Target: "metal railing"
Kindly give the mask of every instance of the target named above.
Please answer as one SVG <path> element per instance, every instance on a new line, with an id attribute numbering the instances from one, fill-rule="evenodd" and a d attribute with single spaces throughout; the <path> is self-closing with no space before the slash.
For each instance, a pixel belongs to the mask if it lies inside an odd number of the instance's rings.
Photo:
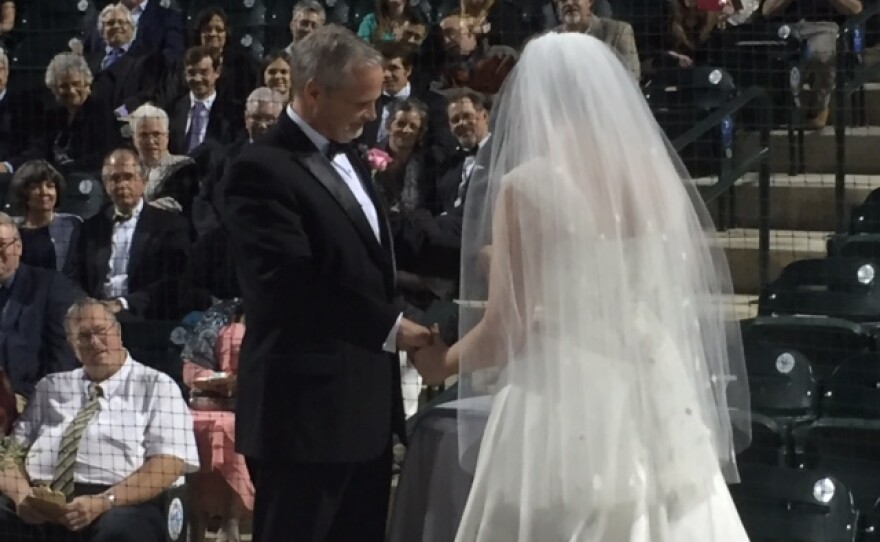
<path id="1" fill-rule="evenodd" d="M 718 182 L 701 191 L 704 202 L 708 204 L 726 194 L 731 193 L 736 182 L 758 164 L 759 234 L 758 238 L 759 260 L 759 275 L 761 287 L 765 286 L 768 280 L 770 241 L 769 207 L 770 185 L 770 130 L 772 123 L 772 104 L 766 91 L 759 87 L 752 87 L 721 106 L 672 142 L 674 148 L 678 153 L 705 134 L 719 126 L 732 114 L 743 109 L 752 102 L 757 102 L 756 110 L 760 113 L 759 128 L 759 146 L 756 152 L 739 160 L 734 156 L 725 156 L 720 160 Z"/>

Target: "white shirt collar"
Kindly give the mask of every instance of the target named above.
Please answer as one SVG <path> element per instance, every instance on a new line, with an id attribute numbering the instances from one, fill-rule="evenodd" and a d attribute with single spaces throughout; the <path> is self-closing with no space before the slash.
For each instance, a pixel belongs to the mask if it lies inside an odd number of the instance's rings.
<path id="1" fill-rule="evenodd" d="M 132 211 L 132 216 L 130 220 L 137 221 L 144 207 L 144 201 L 143 196 L 138 203 Z M 118 208 L 117 210 L 114 205 L 114 207 L 114 212 L 118 212 Z"/>
<path id="2" fill-rule="evenodd" d="M 132 367 L 133 359 L 127 349 L 125 352 L 126 356 L 122 365 L 113 375 L 101 382 L 95 382 L 101 387 L 103 399 L 109 399 L 122 383 L 127 379 Z M 83 368 L 81 378 L 88 383 L 92 382 Z"/>
<path id="3" fill-rule="evenodd" d="M 491 136 L 491 132 L 489 132 L 478 144 L 477 149 L 479 150 L 483 148 L 483 146 L 487 143 Z"/>
<path id="4" fill-rule="evenodd" d="M 5 97 L 7 94 L 7 89 L 2 89 L 4 90 L 0 91 L 0 101 L 2 101 Z"/>
<path id="5" fill-rule="evenodd" d="M 132 44 L 131 40 L 130 42 L 127 43 L 117 48 L 122 50 L 123 54 L 127 53 Z M 108 45 L 106 46 L 105 47 L 105 53 L 108 55 L 112 53 L 116 48 L 115 48 Z"/>
<path id="6" fill-rule="evenodd" d="M 406 83 L 408 84 L 399 91 L 399 92 L 392 96 L 386 92 L 385 94 L 394 98 L 398 98 L 405 99 L 409 97 L 411 93 L 411 83 Z"/>
<path id="7" fill-rule="evenodd" d="M 293 122 L 299 126 L 319 151 L 324 152 L 329 144 L 329 139 L 319 133 L 295 112 L 291 105 L 287 105 L 287 113 Z"/>
<path id="8" fill-rule="evenodd" d="M 142 0 L 142 2 L 137 6 L 131 10 L 132 15 L 141 15 L 145 10 L 149 0 Z"/>
<path id="9" fill-rule="evenodd" d="M 191 91 L 189 95 L 191 104 L 191 108 L 198 102 L 202 102 L 209 113 L 217 96 L 216 90 L 207 98 L 203 100 L 198 100 L 195 96 Z"/>

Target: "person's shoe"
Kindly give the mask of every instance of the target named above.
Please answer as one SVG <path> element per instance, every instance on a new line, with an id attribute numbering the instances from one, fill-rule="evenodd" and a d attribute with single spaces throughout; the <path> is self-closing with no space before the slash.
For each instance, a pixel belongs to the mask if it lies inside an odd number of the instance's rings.
<path id="1" fill-rule="evenodd" d="M 829 118 L 830 108 L 826 107 L 813 117 L 806 119 L 805 125 L 805 129 L 812 130 L 820 130 L 826 126 Z"/>
<path id="2" fill-rule="evenodd" d="M 223 524 L 217 532 L 216 541 L 219 542 L 241 542 L 241 538 L 239 528 L 239 520 L 235 519 L 229 519 Z"/>

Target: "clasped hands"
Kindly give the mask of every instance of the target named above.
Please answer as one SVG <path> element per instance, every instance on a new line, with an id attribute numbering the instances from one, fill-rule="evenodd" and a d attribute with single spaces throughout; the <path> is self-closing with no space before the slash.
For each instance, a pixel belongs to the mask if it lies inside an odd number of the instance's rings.
<path id="1" fill-rule="evenodd" d="M 448 357 L 449 347 L 442 339 L 439 334 L 439 328 L 436 324 L 430 329 L 403 318 L 398 330 L 397 343 L 398 348 L 407 352 L 409 360 L 413 363 L 427 385 L 435 385 L 442 384 L 446 378 L 455 372 Z"/>
<path id="2" fill-rule="evenodd" d="M 75 498 L 64 506 L 66 512 L 53 520 L 34 508 L 26 498 L 33 495 L 31 490 L 16 501 L 16 514 L 25 522 L 31 524 L 41 524 L 49 522 L 57 522 L 70 531 L 79 531 L 89 526 L 100 516 L 111 508 L 110 500 L 101 495 L 80 496 Z"/>

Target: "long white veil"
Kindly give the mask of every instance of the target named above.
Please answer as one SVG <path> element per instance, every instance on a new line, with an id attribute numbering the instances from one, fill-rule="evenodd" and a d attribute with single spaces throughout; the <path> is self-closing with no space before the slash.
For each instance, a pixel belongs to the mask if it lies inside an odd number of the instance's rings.
<path id="1" fill-rule="evenodd" d="M 485 311 L 466 305 L 461 308 L 460 336 L 472 335 L 461 355 L 460 399 L 511 389 L 520 390 L 502 406 L 518 411 L 512 419 L 501 417 L 494 435 L 520 433 L 524 450 L 492 450 L 482 461 L 508 462 L 510 479 L 521 480 L 523 495 L 539 493 L 527 481 L 570 497 L 592 483 L 593 499 L 612 504 L 638 499 L 667 500 L 686 487 L 700 487 L 721 469 L 729 482 L 737 480 L 735 453 L 750 443 L 749 396 L 739 328 L 725 297 L 733 292 L 724 252 L 711 242 L 712 222 L 690 179 L 653 117 L 636 84 L 616 56 L 601 42 L 587 35 L 549 33 L 530 42 L 502 90 L 492 113 L 492 142 L 481 150 L 466 201 L 463 241 L 461 299 L 490 301 Z M 459 412 L 459 435 L 463 464 L 470 464 L 483 426 L 465 412 Z M 551 455 L 553 472 L 547 472 L 536 458 Z M 640 478 L 639 495 L 634 495 L 632 476 Z M 485 255 L 492 254 L 488 272 Z"/>

